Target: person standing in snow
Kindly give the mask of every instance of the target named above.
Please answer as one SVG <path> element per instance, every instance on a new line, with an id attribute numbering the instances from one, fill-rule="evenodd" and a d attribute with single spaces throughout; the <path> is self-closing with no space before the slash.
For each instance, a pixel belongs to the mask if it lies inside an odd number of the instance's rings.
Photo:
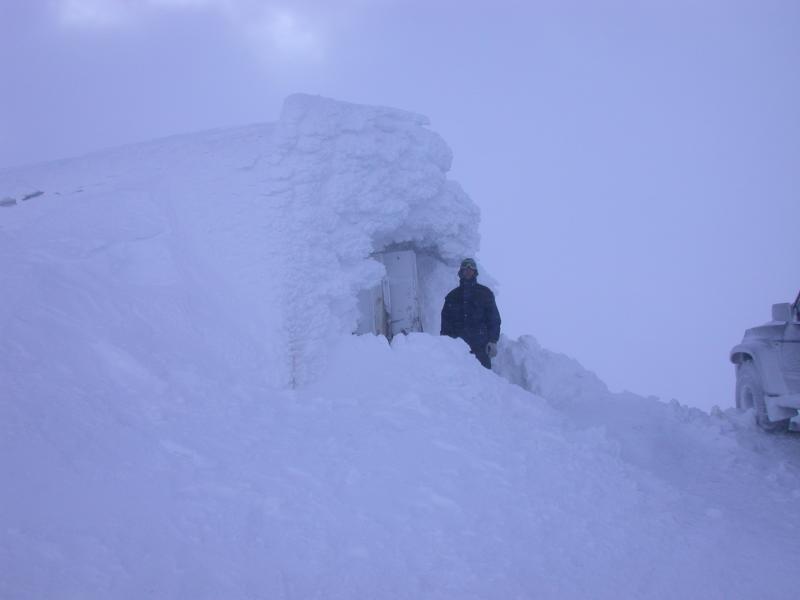
<path id="1" fill-rule="evenodd" d="M 497 344 L 500 333 L 501 319 L 496 304 L 493 292 L 487 287 L 477 283 L 478 272 L 476 262 L 469 257 L 462 261 L 459 271 L 460 286 L 447 293 L 441 315 L 441 335 L 463 339 L 469 346 L 471 351 L 485 368 L 491 369 L 491 360 L 497 353 Z"/>

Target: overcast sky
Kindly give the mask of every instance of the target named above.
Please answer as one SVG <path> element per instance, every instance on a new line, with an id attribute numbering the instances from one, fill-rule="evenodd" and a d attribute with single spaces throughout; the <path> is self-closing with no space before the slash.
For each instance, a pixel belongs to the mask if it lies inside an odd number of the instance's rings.
<path id="1" fill-rule="evenodd" d="M 0 167 L 66 157 L 106 147 L 178 133 L 276 120 L 284 97 L 299 90 L 354 102 L 393 106 L 426 114 L 455 152 L 453 175 L 483 210 L 481 266 L 495 278 L 506 334 L 534 334 L 546 347 L 574 356 L 616 390 L 627 389 L 705 408 L 732 405 L 734 376 L 726 354 L 747 327 L 769 319 L 771 303 L 792 300 L 800 287 L 800 1 L 621 1 L 601 0 L 536 2 L 367 0 L 284 2 L 248 0 L 0 0 Z"/>

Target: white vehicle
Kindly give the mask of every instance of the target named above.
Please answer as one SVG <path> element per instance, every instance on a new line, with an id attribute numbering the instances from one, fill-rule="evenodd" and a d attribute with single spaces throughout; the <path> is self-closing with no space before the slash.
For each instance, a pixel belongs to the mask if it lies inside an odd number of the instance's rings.
<path id="1" fill-rule="evenodd" d="M 742 342 L 731 350 L 730 359 L 736 366 L 736 407 L 743 410 L 753 408 L 758 425 L 768 431 L 791 430 L 800 432 L 800 293 L 793 304 L 785 303 L 772 305 L 772 321 L 746 331 Z"/>

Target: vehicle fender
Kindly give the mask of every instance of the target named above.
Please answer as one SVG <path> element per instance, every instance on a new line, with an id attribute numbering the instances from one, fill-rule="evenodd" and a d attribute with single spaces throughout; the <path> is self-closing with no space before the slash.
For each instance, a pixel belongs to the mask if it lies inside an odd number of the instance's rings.
<path id="1" fill-rule="evenodd" d="M 759 375 L 765 394 L 769 396 L 781 395 L 789 393 L 782 375 L 780 361 L 780 352 L 778 348 L 772 348 L 772 342 L 743 343 L 736 346 L 730 351 L 730 361 L 737 365 L 748 360 L 752 361 Z"/>

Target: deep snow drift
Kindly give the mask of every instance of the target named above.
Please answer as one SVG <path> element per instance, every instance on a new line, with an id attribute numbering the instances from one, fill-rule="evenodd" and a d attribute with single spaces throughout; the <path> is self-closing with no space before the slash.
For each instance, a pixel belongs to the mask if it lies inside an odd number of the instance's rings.
<path id="1" fill-rule="evenodd" d="M 294 95 L 276 124 L 171 138 L 53 164 L 0 172 L 0 503 L 0 598 L 769 598 L 790 597 L 800 552 L 800 459 L 795 436 L 762 436 L 751 424 L 750 415 L 701 411 L 626 394 L 611 394 L 599 379 L 568 358 L 547 352 L 530 337 L 502 341 L 495 373 L 483 370 L 460 342 L 423 333 L 393 339 L 349 335 L 358 320 L 356 294 L 379 280 L 382 268 L 369 254 L 392 245 L 412 245 L 419 251 L 424 331 L 436 333 L 442 296 L 455 282 L 453 263 L 478 249 L 478 210 L 447 176 L 451 152 L 420 116 L 399 111 Z"/>

